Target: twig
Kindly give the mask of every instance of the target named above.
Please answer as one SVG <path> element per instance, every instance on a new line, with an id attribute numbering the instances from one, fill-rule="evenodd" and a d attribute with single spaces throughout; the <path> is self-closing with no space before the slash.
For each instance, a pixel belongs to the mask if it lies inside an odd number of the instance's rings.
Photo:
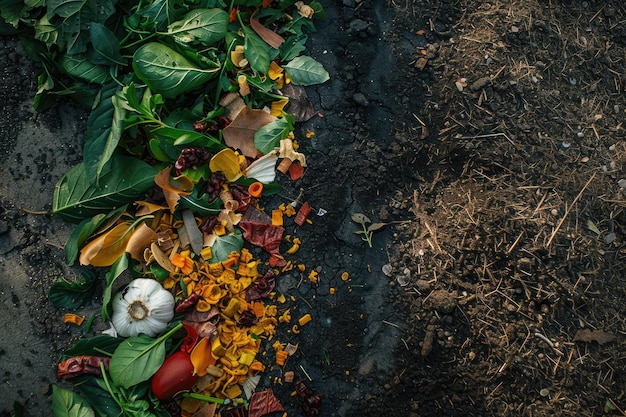
<path id="1" fill-rule="evenodd" d="M 565 213 L 557 225 L 545 247 L 550 247 L 556 235 L 562 226 L 564 222 L 569 214 L 573 206 L 575 206 L 578 201 L 582 196 L 587 187 L 590 185 L 591 181 L 595 178 L 596 173 L 595 171 L 591 177 L 580 191 L 573 201 L 570 206 L 568 206 Z"/>
<path id="2" fill-rule="evenodd" d="M 300 365 L 301 370 L 302 370 L 305 375 L 309 380 L 309 381 L 313 381 L 312 379 L 302 365 Z"/>
<path id="3" fill-rule="evenodd" d="M 395 327 L 399 329 L 401 328 L 398 325 L 388 321 L 384 320 L 382 320 L 382 323 Z"/>

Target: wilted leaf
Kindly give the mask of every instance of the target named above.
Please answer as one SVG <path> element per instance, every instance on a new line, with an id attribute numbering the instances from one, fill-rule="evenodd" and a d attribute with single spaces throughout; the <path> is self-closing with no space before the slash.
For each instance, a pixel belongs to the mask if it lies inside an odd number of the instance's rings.
<path id="1" fill-rule="evenodd" d="M 60 279 L 53 283 L 48 293 L 48 297 L 52 304 L 57 308 L 66 308 L 76 310 L 91 300 L 95 291 L 95 284 L 97 283 L 96 276 L 92 271 L 83 271 L 82 278 L 71 282 L 64 279 Z"/>
<path id="2" fill-rule="evenodd" d="M 123 222 L 106 232 L 87 244 L 81 251 L 79 260 L 81 265 L 90 265 L 98 267 L 110 266 L 125 252 L 127 244 L 131 236 L 129 232 L 130 222 Z"/>
<path id="3" fill-rule="evenodd" d="M 371 221 L 368 217 L 361 213 L 354 213 L 351 215 L 351 219 L 355 222 L 361 224 L 371 223 Z"/>
<path id="4" fill-rule="evenodd" d="M 228 181 L 235 181 L 242 175 L 241 171 L 239 157 L 231 148 L 225 148 L 213 156 L 209 162 L 209 167 L 212 172 L 222 172 L 227 180 Z"/>
<path id="5" fill-rule="evenodd" d="M 383 223 L 374 223 L 367 227 L 368 232 L 373 232 L 381 229 L 387 224 Z"/>
<path id="6" fill-rule="evenodd" d="M 597 235 L 600 235 L 601 233 L 600 231 L 594 223 L 589 218 L 586 223 L 587 229 L 588 229 Z"/>
<path id="7" fill-rule="evenodd" d="M 573 340 L 576 342 L 591 342 L 595 341 L 601 345 L 615 341 L 616 339 L 615 335 L 601 330 L 596 330 L 582 329 L 578 330 Z"/>
<path id="8" fill-rule="evenodd" d="M 157 240 L 158 236 L 156 232 L 144 223 L 141 223 L 133 232 L 127 244 L 126 251 L 130 254 L 132 258 L 140 262 L 144 262 L 143 254 L 145 249 L 153 242 Z"/>
<path id="9" fill-rule="evenodd" d="M 276 117 L 262 110 L 243 107 L 237 116 L 227 127 L 223 129 L 223 135 L 225 143 L 232 148 L 239 149 L 246 157 L 255 158 L 259 155 L 259 151 L 254 144 L 255 133 L 262 127 L 276 119 Z"/>
<path id="10" fill-rule="evenodd" d="M 282 36 L 262 25 L 258 19 L 253 16 L 256 15 L 256 11 L 250 19 L 250 27 L 269 45 L 275 49 L 278 49 L 285 40 Z"/>
<path id="11" fill-rule="evenodd" d="M 284 86 L 281 90 L 281 92 L 290 99 L 285 109 L 285 111 L 294 117 L 297 122 L 302 122 L 310 120 L 316 113 L 310 100 L 303 86 L 297 86 L 290 83 Z"/>
<path id="12" fill-rule="evenodd" d="M 173 213 L 181 196 L 185 196 L 190 195 L 193 188 L 193 182 L 184 176 L 180 176 L 175 179 L 170 177 L 170 168 L 168 167 L 162 170 L 155 176 L 154 180 L 155 184 L 163 190 L 164 196 L 171 212 Z"/>

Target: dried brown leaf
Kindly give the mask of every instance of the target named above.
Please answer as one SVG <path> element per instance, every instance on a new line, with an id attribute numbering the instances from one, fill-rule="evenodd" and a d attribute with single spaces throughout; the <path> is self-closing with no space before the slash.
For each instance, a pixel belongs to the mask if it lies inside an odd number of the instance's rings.
<path id="1" fill-rule="evenodd" d="M 383 223 L 376 223 L 372 224 L 367 228 L 368 232 L 373 232 L 381 229 L 387 224 Z"/>
<path id="2" fill-rule="evenodd" d="M 259 156 L 259 152 L 254 144 L 254 135 L 260 128 L 277 119 L 276 117 L 260 109 L 252 109 L 248 107 L 243 107 L 237 116 L 227 127 L 223 129 L 224 142 L 231 148 L 238 149 L 246 156 L 252 158 Z"/>
<path id="3" fill-rule="evenodd" d="M 123 222 L 94 239 L 82 248 L 79 260 L 81 265 L 90 265 L 98 267 L 102 267 L 111 266 L 125 251 L 128 242 L 132 233 L 127 233 L 130 226 L 130 222 Z"/>
<path id="4" fill-rule="evenodd" d="M 284 86 L 281 90 L 281 92 L 290 99 L 285 108 L 285 111 L 293 116 L 297 122 L 302 122 L 307 121 L 313 117 L 316 113 L 312 104 L 303 86 L 296 86 L 290 83 Z"/>
<path id="5" fill-rule="evenodd" d="M 157 240 L 158 236 L 156 232 L 144 223 L 141 223 L 133 232 L 126 246 L 126 251 L 130 254 L 132 258 L 140 262 L 144 262 L 143 256 L 145 249 L 150 246 L 151 243 Z"/>
<path id="6" fill-rule="evenodd" d="M 612 342 L 616 340 L 616 336 L 614 334 L 606 332 L 601 330 L 596 330 L 582 329 L 578 330 L 573 340 L 576 342 L 596 342 L 601 345 Z"/>
<path id="7" fill-rule="evenodd" d="M 361 213 L 354 213 L 351 215 L 351 219 L 355 222 L 364 225 L 367 223 L 371 223 L 371 221 L 368 217 Z"/>
<path id="8" fill-rule="evenodd" d="M 261 24 L 259 20 L 253 16 L 257 15 L 255 11 L 250 19 L 250 27 L 269 45 L 275 49 L 278 49 L 285 40 L 285 39 L 273 31 Z"/>

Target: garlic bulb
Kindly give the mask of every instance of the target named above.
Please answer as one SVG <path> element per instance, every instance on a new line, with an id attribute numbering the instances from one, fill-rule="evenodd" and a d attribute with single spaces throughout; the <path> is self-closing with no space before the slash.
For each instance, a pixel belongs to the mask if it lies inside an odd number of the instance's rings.
<path id="1" fill-rule="evenodd" d="M 171 293 L 166 290 L 155 280 L 139 278 L 132 281 L 123 289 L 116 294 L 112 301 L 112 324 L 119 336 L 126 337 L 135 336 L 141 333 L 154 337 L 164 330 L 174 315 L 175 300 Z"/>

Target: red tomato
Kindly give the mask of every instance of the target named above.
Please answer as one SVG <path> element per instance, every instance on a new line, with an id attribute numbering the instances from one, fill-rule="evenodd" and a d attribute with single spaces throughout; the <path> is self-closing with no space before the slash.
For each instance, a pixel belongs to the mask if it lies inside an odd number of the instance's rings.
<path id="1" fill-rule="evenodd" d="M 198 375 L 193 374 L 194 369 L 188 353 L 182 351 L 178 351 L 167 358 L 153 377 L 151 383 L 151 388 L 156 397 L 162 401 L 166 401 L 174 397 L 177 393 L 190 390 L 198 379 Z"/>

